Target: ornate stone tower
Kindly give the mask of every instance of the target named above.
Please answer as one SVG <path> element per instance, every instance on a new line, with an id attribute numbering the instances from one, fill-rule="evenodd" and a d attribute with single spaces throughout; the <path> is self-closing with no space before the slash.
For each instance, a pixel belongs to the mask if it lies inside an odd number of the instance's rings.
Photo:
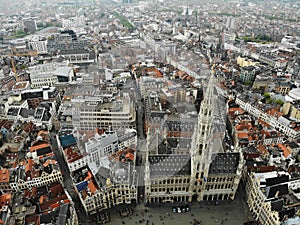
<path id="1" fill-rule="evenodd" d="M 216 103 L 214 91 L 214 76 L 215 75 L 211 74 L 207 88 L 204 92 L 204 98 L 201 103 L 200 110 L 198 116 L 198 123 L 195 129 L 194 135 L 192 140 L 191 149 L 191 177 L 190 186 L 189 190 L 191 195 L 198 201 L 203 201 L 204 183 L 208 177 L 209 167 L 212 160 L 213 136 L 213 131 L 214 107 Z M 189 200 L 192 201 L 192 199 Z"/>
<path id="2" fill-rule="evenodd" d="M 146 148 L 145 164 L 144 173 L 144 180 L 145 190 L 144 203 L 147 203 L 149 200 L 151 192 L 151 187 L 150 170 L 149 153 L 148 143 L 150 142 L 150 136 L 152 135 L 148 135 L 147 137 Z"/>

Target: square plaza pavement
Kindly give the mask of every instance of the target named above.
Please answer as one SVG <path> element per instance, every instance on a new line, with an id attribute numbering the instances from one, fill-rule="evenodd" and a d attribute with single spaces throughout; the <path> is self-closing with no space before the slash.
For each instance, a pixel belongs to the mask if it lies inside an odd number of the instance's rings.
<path id="1" fill-rule="evenodd" d="M 195 221 L 202 221 L 198 224 L 205 225 L 242 225 L 243 223 L 252 219 L 247 206 L 245 202 L 238 198 L 230 205 L 219 205 L 201 206 L 197 203 L 190 204 L 191 211 L 183 213 L 172 213 L 172 206 L 154 207 L 149 208 L 142 205 L 135 207 L 132 215 L 128 217 L 121 219 L 118 212 L 113 210 L 110 212 L 111 220 L 109 224 L 118 225 L 124 224 L 133 225 L 137 224 L 160 225 L 164 224 L 167 225 L 181 225 L 196 224 Z"/>

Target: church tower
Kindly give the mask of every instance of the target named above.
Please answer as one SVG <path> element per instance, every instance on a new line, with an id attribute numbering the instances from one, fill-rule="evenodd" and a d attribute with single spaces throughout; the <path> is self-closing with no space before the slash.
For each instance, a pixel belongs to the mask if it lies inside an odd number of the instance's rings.
<path id="1" fill-rule="evenodd" d="M 189 190 L 191 195 L 198 201 L 203 201 L 204 183 L 207 178 L 210 164 L 212 160 L 213 136 L 213 131 L 214 107 L 216 103 L 214 91 L 214 76 L 215 75 L 211 74 L 207 88 L 204 92 L 204 97 L 201 103 L 200 110 L 198 116 L 198 123 L 195 127 L 195 131 L 193 137 L 191 147 L 191 177 L 190 186 Z M 189 200 L 192 201 L 192 199 Z"/>

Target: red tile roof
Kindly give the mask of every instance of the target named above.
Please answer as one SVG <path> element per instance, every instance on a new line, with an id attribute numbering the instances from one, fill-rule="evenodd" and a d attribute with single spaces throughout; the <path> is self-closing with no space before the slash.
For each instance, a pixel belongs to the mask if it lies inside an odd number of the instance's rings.
<path id="1" fill-rule="evenodd" d="M 288 149 L 285 145 L 281 144 L 278 144 L 278 147 L 283 150 L 283 154 L 286 159 L 291 153 L 290 149 Z"/>
<path id="2" fill-rule="evenodd" d="M 88 187 L 91 193 L 94 194 L 97 190 L 97 188 L 93 181 L 91 181 L 88 183 Z"/>
<path id="3" fill-rule="evenodd" d="M 64 190 L 62 184 L 59 183 L 52 187 L 50 187 L 50 191 L 53 197 L 57 197 L 59 195 L 64 193 Z"/>
<path id="4" fill-rule="evenodd" d="M 78 153 L 76 149 L 73 149 L 72 147 L 68 147 L 70 148 L 66 148 L 64 151 L 64 155 L 65 154 L 67 159 L 69 163 L 73 162 L 83 157 L 82 155 Z"/>
<path id="5" fill-rule="evenodd" d="M 1 170 L 0 171 L 0 183 L 8 183 L 9 181 L 9 170 L 7 169 L 3 169 Z"/>
<path id="6" fill-rule="evenodd" d="M 11 201 L 11 199 L 12 197 L 10 193 L 4 193 L 6 194 L 2 194 L 0 197 L 0 207 L 9 205 Z"/>
<path id="7" fill-rule="evenodd" d="M 47 143 L 43 143 L 35 146 L 31 146 L 30 148 L 30 152 L 33 152 L 43 148 L 49 147 L 51 145 Z"/>
<path id="8" fill-rule="evenodd" d="M 48 159 L 47 161 L 43 163 L 43 166 L 46 167 L 50 164 L 57 164 L 57 161 L 56 160 L 52 160 Z"/>
<path id="9" fill-rule="evenodd" d="M 262 155 L 263 156 L 268 154 L 269 153 L 267 148 L 265 148 L 267 147 L 261 144 L 260 143 L 257 147 L 258 151 L 259 149 L 260 155 Z"/>
<path id="10" fill-rule="evenodd" d="M 64 200 L 67 199 L 67 195 L 65 194 L 62 195 L 53 199 L 51 199 L 45 202 L 41 205 L 40 206 L 41 210 L 44 211 L 48 210 L 50 206 L 56 203 L 62 201 L 60 200 Z"/>
<path id="11" fill-rule="evenodd" d="M 277 110 L 273 108 L 271 109 L 266 110 L 266 113 L 271 115 L 277 118 L 281 117 L 282 115 L 283 117 L 283 113 L 282 113 Z"/>
<path id="12" fill-rule="evenodd" d="M 6 120 L 0 120 L 0 128 L 4 127 L 5 129 L 10 130 L 12 126 L 13 122 L 14 121 Z"/>
<path id="13" fill-rule="evenodd" d="M 33 159 L 29 158 L 26 165 L 25 166 L 25 172 L 31 171 L 30 172 L 32 171 L 33 163 L 34 163 Z"/>

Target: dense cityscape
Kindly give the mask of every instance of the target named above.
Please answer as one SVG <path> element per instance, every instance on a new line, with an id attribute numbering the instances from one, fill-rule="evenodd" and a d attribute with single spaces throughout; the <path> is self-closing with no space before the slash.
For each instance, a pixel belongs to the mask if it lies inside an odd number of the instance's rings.
<path id="1" fill-rule="evenodd" d="M 211 225 L 215 224 L 248 225 L 300 225 L 300 2 L 296 0 L 183 0 L 30 0 L 0 1 L 0 216 L 0 225 L 15 225 L 144 224 L 148 225 L 175 224 Z"/>

